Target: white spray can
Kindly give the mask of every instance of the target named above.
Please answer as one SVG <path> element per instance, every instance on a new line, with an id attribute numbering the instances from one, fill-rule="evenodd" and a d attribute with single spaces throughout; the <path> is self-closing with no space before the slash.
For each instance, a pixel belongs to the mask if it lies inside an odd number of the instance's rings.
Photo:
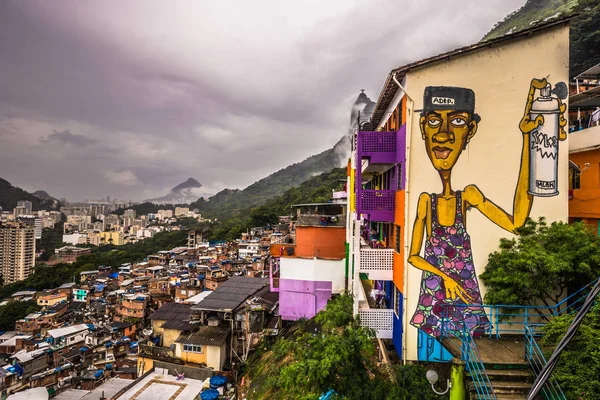
<path id="1" fill-rule="evenodd" d="M 537 116 L 542 115 L 544 119 L 544 123 L 535 130 L 531 132 L 529 140 L 530 147 L 529 178 L 529 195 L 545 197 L 554 196 L 558 194 L 558 155 L 560 104 L 559 99 L 551 96 L 551 86 L 549 83 L 546 87 L 540 90 L 540 96 L 533 102 L 530 114 L 531 120 L 534 120 Z"/>

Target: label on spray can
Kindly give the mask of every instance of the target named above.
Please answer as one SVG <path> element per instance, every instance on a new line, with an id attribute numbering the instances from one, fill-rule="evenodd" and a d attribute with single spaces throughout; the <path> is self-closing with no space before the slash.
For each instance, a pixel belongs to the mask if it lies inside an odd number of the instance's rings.
<path id="1" fill-rule="evenodd" d="M 530 150 L 529 175 L 529 188 L 528 193 L 535 196 L 554 196 L 558 194 L 558 156 L 560 103 L 558 99 L 551 97 L 551 87 L 549 83 L 545 88 L 540 91 L 540 96 L 533 102 L 530 114 L 530 117 L 533 121 L 537 116 L 542 115 L 544 119 L 544 123 L 531 133 L 529 138 Z"/>

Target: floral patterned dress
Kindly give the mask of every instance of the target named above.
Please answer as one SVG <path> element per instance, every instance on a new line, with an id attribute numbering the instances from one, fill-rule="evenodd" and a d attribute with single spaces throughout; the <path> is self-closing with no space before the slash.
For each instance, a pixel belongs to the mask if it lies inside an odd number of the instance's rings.
<path id="1" fill-rule="evenodd" d="M 472 332 L 481 332 L 490 326 L 489 320 L 481 304 L 481 296 L 472 257 L 470 238 L 465 229 L 463 218 L 461 192 L 456 191 L 456 212 L 454 224 L 450 226 L 443 226 L 438 222 L 437 207 L 437 194 L 431 194 L 431 216 L 432 226 L 431 235 L 426 241 L 424 258 L 432 265 L 458 282 L 474 300 L 473 304 L 468 305 L 458 297 L 453 300 L 447 298 L 443 279 L 437 275 L 424 270 L 417 309 L 411 320 L 411 324 L 428 334 L 439 337 L 443 328 L 446 332 L 462 330 L 463 324 Z"/>

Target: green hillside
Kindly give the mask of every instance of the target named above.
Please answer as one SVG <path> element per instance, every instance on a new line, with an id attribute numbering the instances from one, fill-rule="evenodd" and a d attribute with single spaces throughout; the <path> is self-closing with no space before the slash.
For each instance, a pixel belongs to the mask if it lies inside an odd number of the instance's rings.
<path id="1" fill-rule="evenodd" d="M 241 190 L 226 189 L 220 192 L 206 200 L 202 198 L 190 204 L 191 210 L 196 208 L 207 218 L 225 219 L 242 215 L 248 208 L 261 205 L 277 196 L 284 194 L 287 190 L 308 180 L 312 177 L 340 166 L 339 158 L 332 148 L 298 163 L 293 164 L 270 175 Z"/>
<path id="2" fill-rule="evenodd" d="M 217 223 L 212 229 L 210 237 L 214 240 L 232 240 L 238 238 L 241 233 L 252 227 L 261 226 L 271 223 L 276 223 L 279 215 L 290 215 L 292 211 L 291 205 L 296 204 L 315 202 L 326 202 L 330 200 L 332 195 L 332 190 L 341 190 L 343 186 L 342 180 L 346 179 L 347 172 L 346 168 L 336 168 L 331 171 L 314 176 L 298 186 L 288 189 L 281 195 L 266 201 L 263 205 L 255 207 L 248 206 L 244 207 L 234 215 Z"/>
<path id="3" fill-rule="evenodd" d="M 32 209 L 35 211 L 44 209 L 47 210 L 55 210 L 55 202 L 50 199 L 43 199 L 22 189 L 19 188 L 12 185 L 7 181 L 0 178 L 0 207 L 5 211 L 11 211 L 16 206 L 18 201 L 27 200 L 32 202 Z"/>
<path id="4" fill-rule="evenodd" d="M 487 40 L 499 37 L 509 33 L 513 33 L 550 20 L 556 18 L 576 14 L 571 23 L 570 54 L 570 75 L 575 76 L 590 67 L 600 62 L 600 1 L 596 0 L 528 0 L 525 5 L 518 10 L 510 14 L 503 20 L 496 24 L 493 28 L 482 40 Z"/>

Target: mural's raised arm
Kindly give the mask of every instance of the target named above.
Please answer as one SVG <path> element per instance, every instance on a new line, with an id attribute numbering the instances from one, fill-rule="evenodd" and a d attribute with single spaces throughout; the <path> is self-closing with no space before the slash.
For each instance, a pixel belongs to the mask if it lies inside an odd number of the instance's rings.
<path id="1" fill-rule="evenodd" d="M 519 124 L 522 135 L 522 149 L 519 174 L 514 197 L 512 215 L 507 212 L 490 200 L 486 198 L 477 186 L 471 184 L 465 188 L 465 199 L 469 205 L 476 208 L 497 225 L 510 232 L 515 233 L 518 228 L 524 225 L 530 213 L 533 202 L 533 195 L 548 196 L 557 194 L 556 168 L 558 155 L 558 140 L 564 140 L 566 136 L 565 130 L 566 120 L 563 115 L 566 110 L 566 105 L 561 102 L 559 98 L 551 97 L 550 86 L 545 78 L 532 80 L 530 86 L 523 116 Z M 536 90 L 540 90 L 542 94 L 539 100 L 535 100 Z M 553 128 L 556 132 L 547 132 Z M 546 122 L 547 127 L 542 129 Z"/>

